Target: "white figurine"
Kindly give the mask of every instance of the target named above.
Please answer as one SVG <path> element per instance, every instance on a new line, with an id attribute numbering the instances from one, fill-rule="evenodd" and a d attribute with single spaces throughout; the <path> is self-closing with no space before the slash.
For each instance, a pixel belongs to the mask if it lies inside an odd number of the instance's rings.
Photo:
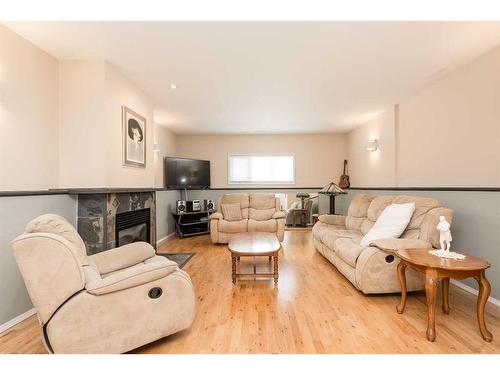
<path id="1" fill-rule="evenodd" d="M 447 222 L 445 217 L 444 216 L 440 216 L 439 218 L 439 222 L 436 228 L 440 232 L 440 236 L 439 243 L 440 241 L 441 250 L 449 252 L 452 240 L 452 238 L 450 230 L 450 223 Z M 445 246 L 446 243 L 446 248 Z"/>
<path id="2" fill-rule="evenodd" d="M 442 258 L 457 259 L 459 260 L 467 258 L 465 255 L 450 251 L 450 244 L 452 240 L 450 229 L 450 223 L 447 222 L 445 216 L 439 216 L 439 222 L 436 228 L 440 233 L 440 238 L 439 240 L 441 248 L 436 250 L 430 250 L 429 253 L 433 255 Z"/>

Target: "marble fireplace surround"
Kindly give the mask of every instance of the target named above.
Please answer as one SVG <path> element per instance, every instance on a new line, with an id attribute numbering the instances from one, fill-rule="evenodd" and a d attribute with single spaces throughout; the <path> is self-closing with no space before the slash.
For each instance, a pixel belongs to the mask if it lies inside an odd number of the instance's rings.
<path id="1" fill-rule="evenodd" d="M 116 243 L 115 232 L 116 214 L 121 212 L 134 211 L 147 208 L 150 208 L 150 243 L 156 248 L 156 207 L 155 190 L 144 191 L 140 190 L 134 191 L 129 191 L 106 189 L 100 190 L 92 189 L 71 192 L 77 196 L 77 230 L 87 246 L 87 253 L 90 255 L 114 248 Z"/>

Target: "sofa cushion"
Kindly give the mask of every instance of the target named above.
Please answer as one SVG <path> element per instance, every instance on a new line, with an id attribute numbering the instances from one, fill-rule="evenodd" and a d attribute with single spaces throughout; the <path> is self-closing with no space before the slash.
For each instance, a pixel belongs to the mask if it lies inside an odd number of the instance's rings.
<path id="1" fill-rule="evenodd" d="M 263 221 L 259 221 L 251 219 L 249 219 L 248 222 L 248 232 L 266 232 L 275 233 L 277 230 L 277 221 L 274 219 L 267 220 Z"/>
<path id="2" fill-rule="evenodd" d="M 422 225 L 425 215 L 430 211 L 435 208 L 440 207 L 440 202 L 435 199 L 426 197 L 404 196 L 396 196 L 392 203 L 399 203 L 397 204 L 415 202 L 415 210 L 409 223 L 406 230 L 417 229 L 421 229 Z"/>
<path id="3" fill-rule="evenodd" d="M 319 222 L 318 222 L 313 226 L 312 231 L 313 237 L 317 238 L 317 239 L 321 240 L 323 232 L 328 230 L 332 229 L 331 226 L 325 223 Z"/>
<path id="4" fill-rule="evenodd" d="M 353 267 L 356 267 L 356 262 L 358 257 L 364 249 L 364 248 L 360 246 L 360 240 L 351 238 L 338 238 L 334 243 L 334 248 L 336 255 L 342 259 L 346 263 Z"/>
<path id="5" fill-rule="evenodd" d="M 25 233 L 52 233 L 60 236 L 64 238 L 72 245 L 70 249 L 81 264 L 83 265 L 87 264 L 87 259 L 86 247 L 84 242 L 74 227 L 64 217 L 54 214 L 44 214 L 34 219 L 27 224 L 25 231 Z"/>
<path id="6" fill-rule="evenodd" d="M 326 224 L 340 226 L 344 227 L 345 226 L 346 216 L 342 215 L 324 214 L 326 215 L 320 215 L 318 218 L 319 221 Z"/>
<path id="7" fill-rule="evenodd" d="M 248 226 L 247 224 L 248 220 L 244 219 L 240 221 L 228 221 L 223 219 L 218 221 L 218 230 L 221 232 L 230 233 L 234 233 L 247 232 L 247 228 Z"/>
<path id="8" fill-rule="evenodd" d="M 279 200 L 273 195 L 275 194 L 251 194 L 249 197 L 249 207 L 256 209 L 262 210 L 263 209 L 279 209 L 279 205 L 277 208 L 277 199 L 279 203 Z"/>
<path id="9" fill-rule="evenodd" d="M 377 196 L 371 203 L 367 213 L 367 218 L 361 225 L 361 230 L 365 235 L 369 231 L 384 209 L 391 204 L 415 203 L 415 210 L 405 232 L 403 233 L 402 237 L 409 238 L 418 238 L 420 233 L 420 229 L 426 214 L 435 208 L 440 206 L 440 202 L 437 200 L 432 198 L 412 196 L 394 196 Z M 413 231 L 407 234 L 406 231 Z"/>
<path id="10" fill-rule="evenodd" d="M 333 250 L 335 249 L 334 243 L 337 239 L 342 238 L 356 239 L 360 241 L 363 235 L 358 231 L 354 230 L 340 229 L 332 229 L 322 233 L 321 240 L 326 246 Z"/>
<path id="11" fill-rule="evenodd" d="M 346 218 L 346 222 L 345 224 L 347 229 L 359 230 L 363 221 L 366 219 L 367 215 L 368 208 L 375 196 L 367 194 L 360 194 L 355 196 L 351 202 L 348 210 L 348 214 Z"/>
<path id="12" fill-rule="evenodd" d="M 392 204 L 395 197 L 391 195 L 392 196 L 378 196 L 373 199 L 368 208 L 367 213 L 367 217 L 370 221 L 375 222 L 376 222 L 379 217 L 386 208 L 387 207 Z"/>
<path id="13" fill-rule="evenodd" d="M 225 203 L 221 204 L 221 209 L 225 220 L 230 221 L 239 221 L 243 219 L 241 211 L 241 204 L 239 203 Z"/>
<path id="14" fill-rule="evenodd" d="M 387 238 L 399 238 L 406 228 L 410 220 L 415 209 L 415 203 L 411 203 L 399 204 L 392 204 L 385 208 L 378 218 L 376 222 L 367 234 L 363 238 L 361 241 L 361 246 L 369 246 L 373 240 Z"/>
<path id="15" fill-rule="evenodd" d="M 263 221 L 268 220 L 273 218 L 273 214 L 276 212 L 275 208 L 265 209 L 257 209 L 250 207 L 249 210 L 249 219 L 252 219 L 258 221 Z"/>
<path id="16" fill-rule="evenodd" d="M 240 193 L 236 193 L 232 194 L 227 194 L 223 195 L 221 199 L 219 199 L 218 207 L 221 207 L 221 204 L 228 203 L 240 203 L 242 216 L 244 219 L 248 219 L 249 196 L 248 194 Z"/>

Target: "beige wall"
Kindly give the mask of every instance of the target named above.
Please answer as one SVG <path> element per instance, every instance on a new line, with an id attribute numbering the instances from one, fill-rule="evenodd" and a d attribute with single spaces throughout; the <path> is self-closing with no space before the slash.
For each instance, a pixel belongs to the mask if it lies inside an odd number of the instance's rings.
<path id="1" fill-rule="evenodd" d="M 395 125 L 396 107 L 388 109 L 373 119 L 347 134 L 349 171 L 351 186 L 370 187 L 383 186 L 387 187 L 396 185 L 396 166 Z M 367 141 L 373 139 L 378 139 L 378 150 L 374 152 L 367 151 Z"/>
<path id="2" fill-rule="evenodd" d="M 436 186 L 443 187 L 500 187 L 500 47 L 469 64 L 448 74 L 438 81 L 403 101 L 393 109 L 388 110 L 374 119 L 354 130 L 348 136 L 351 180 L 354 187 L 385 187 L 389 186 L 414 187 Z M 366 151 L 366 143 L 374 134 L 379 134 L 380 149 L 375 152 Z"/>
<path id="3" fill-rule="evenodd" d="M 205 136 L 191 135 L 177 135 L 177 156 L 206 159 L 211 161 L 211 179 L 212 187 L 242 187 L 246 185 L 228 185 L 227 170 L 228 155 L 233 153 L 237 154 L 246 153 L 252 154 L 267 153 L 283 154 L 290 153 L 295 154 L 296 179 L 296 187 L 321 187 L 332 181 L 337 181 L 342 171 L 343 160 L 347 155 L 347 136 L 342 134 L 311 134 L 307 135 L 209 135 Z"/>
<path id="4" fill-rule="evenodd" d="M 156 181 L 155 173 L 157 169 L 153 151 L 154 126 L 153 119 L 153 103 L 145 93 L 132 83 L 109 63 L 93 61 L 58 61 L 5 27 L 0 26 L 0 129 L 3 134 L 11 134 L 0 138 L 0 190 L 25 190 L 79 187 L 153 187 Z M 146 138 L 146 168 L 125 167 L 122 163 L 122 104 L 127 106 L 145 117 L 147 121 Z"/>
<path id="5" fill-rule="evenodd" d="M 0 190 L 27 190 L 53 188 L 58 186 L 58 61 L 16 34 L 0 25 L 0 135 Z"/>
<path id="6" fill-rule="evenodd" d="M 438 82 L 422 90 L 411 98 L 402 101 L 399 107 L 398 144 L 398 182 L 402 186 L 500 186 L 500 47 L 473 62 L 448 75 Z"/>
<path id="7" fill-rule="evenodd" d="M 152 187 L 155 183 L 155 161 L 153 157 L 153 139 L 154 135 L 153 106 L 149 98 L 109 63 L 90 61 L 70 61 L 60 61 L 60 139 L 61 143 L 60 158 L 60 186 L 65 187 Z M 146 168 L 123 166 L 122 135 L 122 105 L 125 105 L 146 118 Z"/>
<path id="8" fill-rule="evenodd" d="M 155 187 L 164 187 L 163 168 L 163 157 L 177 154 L 176 153 L 176 135 L 167 129 L 166 127 L 155 124 L 155 142 L 157 142 L 159 147 L 159 151 L 154 153 L 153 157 L 155 162 Z"/>
<path id="9" fill-rule="evenodd" d="M 105 62 L 67 60 L 60 61 L 59 78 L 59 137 L 60 141 L 59 156 L 60 171 L 59 176 L 59 183 L 61 187 L 105 187 L 106 172 L 104 163 L 106 138 L 106 124 L 104 120 L 104 100 Z"/>

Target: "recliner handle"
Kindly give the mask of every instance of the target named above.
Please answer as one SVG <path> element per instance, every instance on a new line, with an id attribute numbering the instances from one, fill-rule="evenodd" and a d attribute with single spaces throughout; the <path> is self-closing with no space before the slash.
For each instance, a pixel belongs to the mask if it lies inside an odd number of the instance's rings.
<path id="1" fill-rule="evenodd" d="M 159 287 L 154 287 L 149 290 L 148 295 L 151 299 L 155 299 L 159 298 L 162 294 L 162 289 Z"/>

